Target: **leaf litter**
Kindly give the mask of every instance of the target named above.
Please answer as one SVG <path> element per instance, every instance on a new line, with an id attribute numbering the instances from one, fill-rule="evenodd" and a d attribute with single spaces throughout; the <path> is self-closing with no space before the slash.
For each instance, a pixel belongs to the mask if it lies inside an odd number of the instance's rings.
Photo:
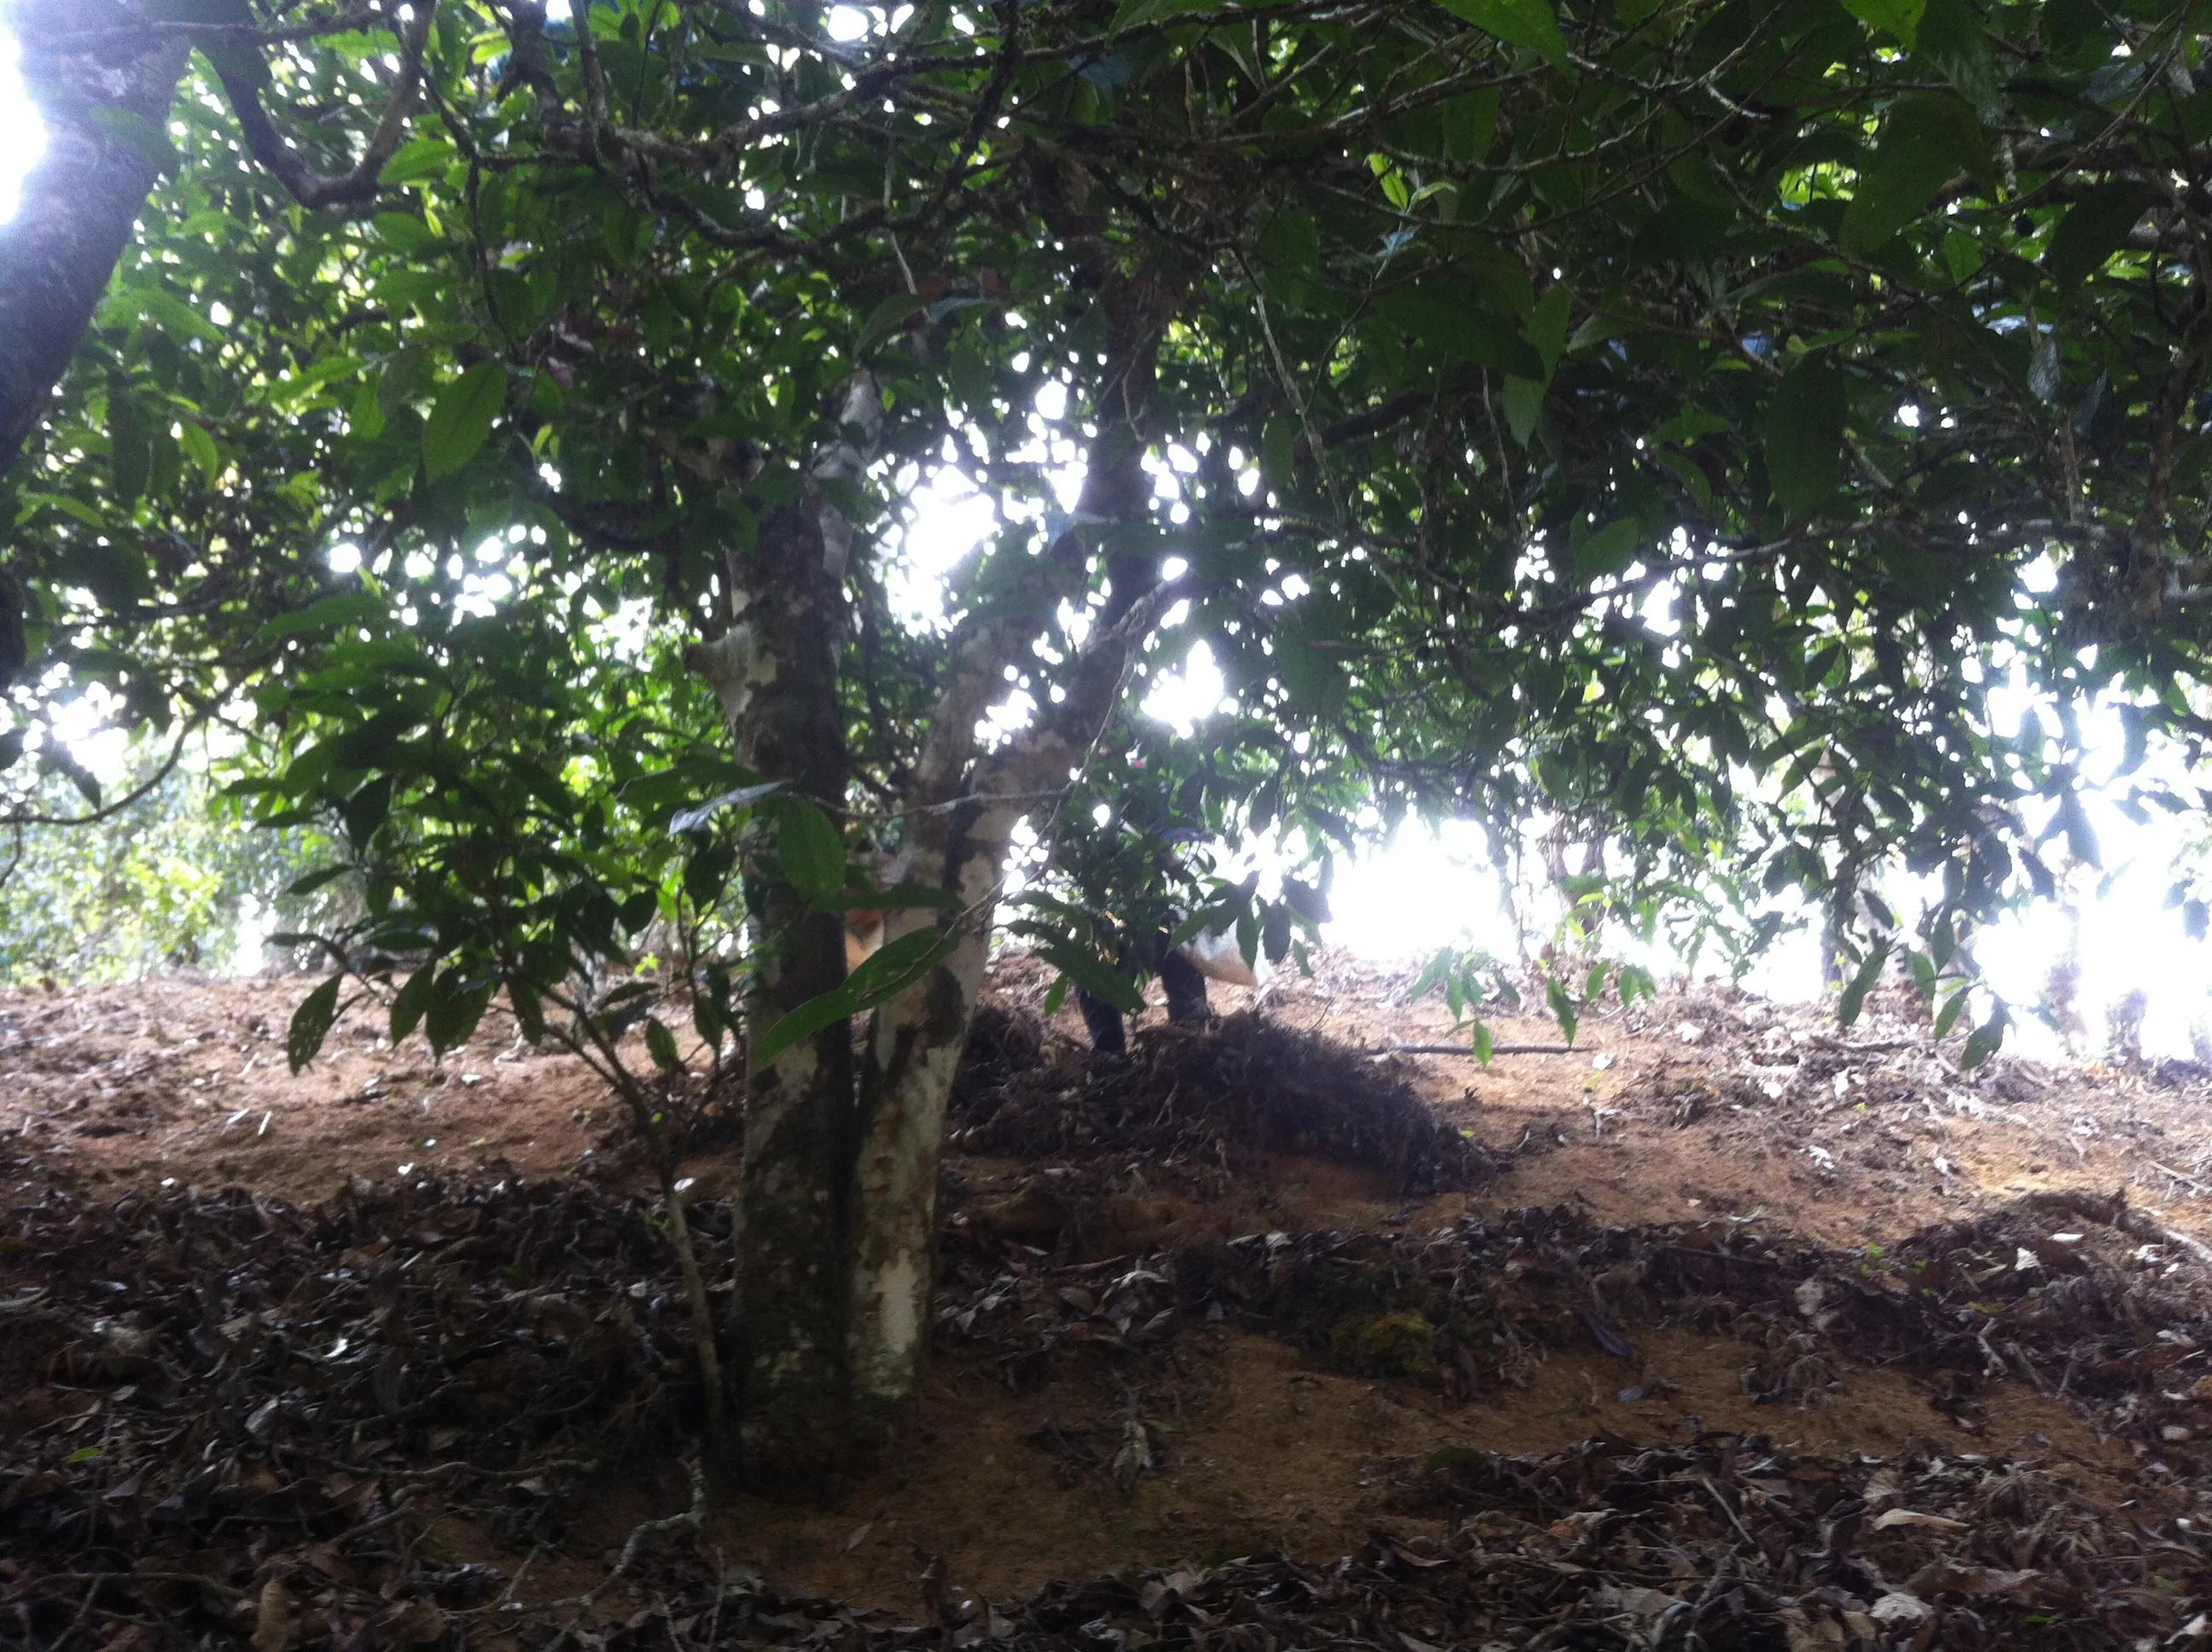
<path id="1" fill-rule="evenodd" d="M 699 1413 L 675 1279 L 649 1200 L 581 1181 L 363 1181 L 312 1210 L 239 1191 L 110 1192 L 19 1162 L 0 1250 L 0 1644 L 134 1652 L 143 1647 L 871 1647 L 1777 1648 L 2180 1647 L 2212 1638 L 2212 1568 L 2203 1537 L 2212 1328 L 2200 1259 L 2124 1197 L 2047 1192 L 1924 1226 L 1885 1248 L 1796 1242 L 1742 1218 L 1624 1225 L 1571 1206 L 1481 1209 L 1391 1231 L 1262 1230 L 1230 1241 L 1130 1247 L 956 1221 L 948 1233 L 939 1318 L 941 1371 L 1024 1394 L 1079 1379 L 1102 1399 L 1024 1440 L 1036 1474 L 1114 1507 L 1146 1496 L 1188 1449 L 1181 1398 L 1230 1337 L 1279 1347 L 1328 1393 L 1416 1393 L 1470 1418 L 1572 1371 L 1607 1424 L 1674 1387 L 1686 1338 L 1735 1371 L 1728 1423 L 1462 1446 L 1376 1434 L 1376 1517 L 1332 1552 L 1275 1542 L 980 1597 L 942 1553 L 912 1552 L 903 1606 L 854 1606 L 771 1583 L 678 1476 L 610 1534 L 599 1493 L 635 1463 L 681 1463 Z M 1078 1180 L 1236 1178 L 1285 1150 L 1348 1158 L 1414 1192 L 1486 1185 L 1502 1161 L 1400 1107 L 1402 1070 L 1266 1023 L 1140 1038 L 1131 1062 L 1077 1074 L 1014 1016 L 965 1080 L 959 1126 Z M 1911 1382 L 1943 1428 L 1891 1449 L 1856 1449 L 1802 1424 L 1875 1376 Z M 2075 1417 L 2110 1453 L 2097 1473 L 2006 1449 L 2018 1416 Z M 727 1209 L 704 1199 L 693 1213 L 713 1272 L 727 1274 Z M 859 1509 L 840 1547 L 880 1549 L 890 1527 Z M 486 1560 L 439 1539 L 459 1521 L 483 1536 Z M 1809 1044 L 1792 1091 L 1826 1085 Z"/>

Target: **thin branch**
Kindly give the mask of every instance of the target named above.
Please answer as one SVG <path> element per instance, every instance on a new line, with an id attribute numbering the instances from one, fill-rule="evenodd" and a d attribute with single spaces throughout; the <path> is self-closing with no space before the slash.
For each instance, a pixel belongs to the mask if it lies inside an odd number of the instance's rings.
<path id="1" fill-rule="evenodd" d="M 313 209 L 355 203 L 376 196 L 383 168 L 398 146 L 418 90 L 426 46 L 438 0 L 422 0 L 401 31 L 402 67 L 382 117 L 359 161 L 347 172 L 333 175 L 318 174 L 279 131 L 261 103 L 259 89 L 252 81 L 218 64 L 217 72 L 235 113 L 248 150 L 302 205 Z"/>
<path id="2" fill-rule="evenodd" d="M 132 791 L 82 816 L 69 816 L 17 813 L 0 817 L 0 826 L 25 827 L 79 827 L 100 823 L 131 807 L 162 785 L 177 768 L 189 738 L 201 725 L 197 718 L 181 730 L 167 758 L 151 777 Z"/>
<path id="3" fill-rule="evenodd" d="M 142 46 L 151 37 L 181 38 L 193 42 L 252 46 L 272 46 L 309 40 L 338 33 L 363 31 L 380 24 L 388 27 L 389 12 L 380 8 L 364 7 L 281 27 L 265 29 L 252 24 L 204 22 L 170 19 L 146 18 L 126 26 L 21 42 L 26 55 L 71 56 Z"/>

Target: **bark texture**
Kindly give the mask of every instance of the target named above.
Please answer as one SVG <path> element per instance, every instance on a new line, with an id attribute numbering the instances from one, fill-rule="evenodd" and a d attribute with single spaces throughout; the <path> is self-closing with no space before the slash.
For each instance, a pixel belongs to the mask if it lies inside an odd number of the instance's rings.
<path id="1" fill-rule="evenodd" d="M 137 27 L 138 15 L 113 0 L 0 0 L 0 22 L 21 41 L 23 82 L 46 127 L 46 152 L 26 179 L 19 214 L 0 229 L 0 468 L 13 465 L 33 434 L 128 241 L 158 173 L 146 145 L 129 143 L 121 128 L 142 124 L 147 137 L 159 140 L 189 51 L 182 38 Z"/>
<path id="2" fill-rule="evenodd" d="M 1034 624 L 1026 608 L 969 637 L 934 711 L 916 780 L 922 805 L 908 827 L 905 881 L 957 895 L 967 921 L 958 947 L 917 987 L 876 1011 L 860 1078 L 852 1208 L 850 1370 L 861 1418 L 873 1431 L 894 1424 L 917 1392 L 928 1349 L 937 1224 L 938 1171 L 950 1088 L 982 987 L 992 917 L 1016 826 L 1036 795 L 1066 785 L 1112 716 L 1136 652 L 1162 608 L 1157 562 L 1131 556 L 1109 565 L 1110 597 L 1066 683 L 1066 697 L 994 753 L 975 751 L 975 723 L 1002 688 L 1004 666 L 1028 643 Z M 1103 525 L 1141 519 L 1149 514 L 1152 488 L 1142 461 L 1152 440 L 1151 395 L 1158 343 L 1183 288 L 1139 277 L 1117 277 L 1106 287 L 1112 342 L 1098 402 L 1101 422 L 1078 511 Z M 1045 560 L 1048 571 L 1079 590 L 1096 529 L 1071 531 Z M 893 913 L 887 931 L 892 939 L 931 921 L 911 910 Z"/>
<path id="3" fill-rule="evenodd" d="M 738 1215 L 739 1447 L 747 1479 L 765 1489 L 786 1488 L 846 1455 L 844 1242 L 853 1102 L 850 1028 L 838 1022 L 766 1064 L 749 1064 L 742 1180 Z M 694 662 L 715 689 L 740 762 L 835 808 L 848 779 L 836 670 L 843 618 L 842 559 L 826 548 L 818 500 L 778 507 L 763 516 L 755 547 L 729 558 L 729 623 L 721 635 L 696 647 Z M 842 916 L 808 910 L 787 885 L 769 886 L 756 934 L 759 978 L 749 1015 L 756 1030 L 842 983 L 846 963 Z"/>

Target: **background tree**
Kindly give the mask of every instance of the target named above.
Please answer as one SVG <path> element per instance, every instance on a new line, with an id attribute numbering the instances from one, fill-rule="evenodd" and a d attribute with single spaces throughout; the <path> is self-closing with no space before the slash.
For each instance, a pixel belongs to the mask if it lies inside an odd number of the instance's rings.
<path id="1" fill-rule="evenodd" d="M 27 660 L 11 703 L 26 766 L 67 767 L 35 731 L 58 700 L 100 683 L 150 732 L 222 717 L 256 742 L 262 819 L 333 822 L 368 893 L 368 929 L 427 955 L 392 1008 L 448 1044 L 500 1000 L 528 1031 L 605 1025 L 596 971 L 671 907 L 742 890 L 743 933 L 696 1000 L 693 1029 L 714 1046 L 741 1023 L 749 1066 L 736 1375 L 751 1463 L 802 1473 L 899 1413 L 927 1348 L 938 1137 L 1018 825 L 1066 845 L 1092 798 L 1324 850 L 1410 812 L 1609 820 L 1608 909 L 1760 943 L 1785 890 L 1847 903 L 1861 867 L 1894 855 L 1944 881 L 1917 954 L 1924 982 L 1956 974 L 1957 925 L 2045 875 L 2026 832 L 2081 835 L 2072 732 L 1995 733 L 1983 690 L 2010 671 L 2062 698 L 2117 686 L 2136 742 L 2202 751 L 2207 105 L 2195 11 L 2078 6 L 1601 0 L 1218 6 L 1168 0 L 862 10 L 622 0 L 565 20 L 519 0 L 273 15 L 203 3 L 107 28 L 21 9 L 33 91 L 88 138 L 58 147 L 27 198 L 52 204 L 87 167 L 162 174 L 57 395 L 2 490 Z M 984 493 L 998 526 L 948 577 L 941 624 L 901 625 L 887 593 L 919 481 L 950 465 Z M 1206 640 L 1237 703 L 1196 751 L 1136 769 L 1129 686 Z M 884 951 L 846 981 L 838 918 L 861 837 L 901 850 Z M 112 235 L 43 240 L 44 207 L 0 234 L 0 273 L 31 260 L 74 293 Z M 74 73 L 88 58 L 143 65 L 141 108 Z M 151 88 L 183 41 L 200 48 L 163 131 Z M 1039 908 L 1065 969 L 1095 969 L 1079 921 Z M 1248 914 L 1255 944 L 1289 950 L 1290 900 Z M 337 1002 L 333 982 L 295 1028 L 304 1060 Z M 1564 1016 L 1604 977 L 1555 986 Z"/>

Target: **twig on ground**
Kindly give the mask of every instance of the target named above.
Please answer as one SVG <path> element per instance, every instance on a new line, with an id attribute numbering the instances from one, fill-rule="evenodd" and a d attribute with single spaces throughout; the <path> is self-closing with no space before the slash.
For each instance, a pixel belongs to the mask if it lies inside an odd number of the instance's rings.
<path id="1" fill-rule="evenodd" d="M 1440 1043 L 1401 1043 L 1370 1048 L 1367 1054 L 1418 1054 L 1467 1056 L 1476 1056 L 1479 1053 L 1470 1045 Z M 1491 1055 L 1563 1054 L 1595 1053 L 1587 1048 L 1559 1043 L 1527 1042 L 1500 1042 L 1492 1045 Z"/>
<path id="2" fill-rule="evenodd" d="M 2175 1169 L 2155 1159 L 2146 1159 L 2146 1163 L 2153 1169 L 2176 1181 L 2185 1185 L 2201 1195 L 2209 1192 L 2206 1185 L 2197 1179 Z"/>
<path id="3" fill-rule="evenodd" d="M 533 1604 L 530 1610 L 537 1613 L 573 1608 L 572 1619 L 551 1643 L 548 1652 L 560 1652 L 573 1643 L 586 1614 L 630 1570 L 646 1541 L 654 1536 L 687 1529 L 696 1534 L 704 1531 L 708 1509 L 708 1482 L 703 1455 L 694 1455 L 684 1463 L 690 1482 L 690 1505 L 682 1513 L 641 1522 L 630 1532 L 610 1571 L 587 1593 Z"/>

